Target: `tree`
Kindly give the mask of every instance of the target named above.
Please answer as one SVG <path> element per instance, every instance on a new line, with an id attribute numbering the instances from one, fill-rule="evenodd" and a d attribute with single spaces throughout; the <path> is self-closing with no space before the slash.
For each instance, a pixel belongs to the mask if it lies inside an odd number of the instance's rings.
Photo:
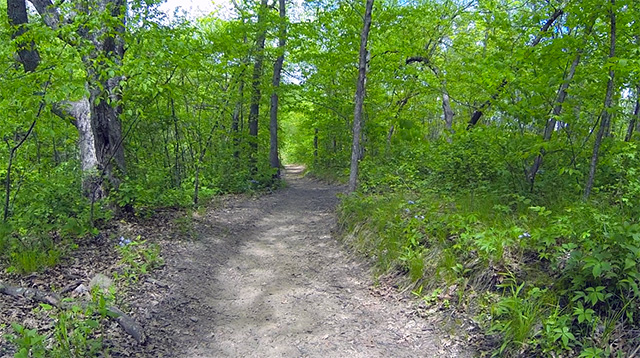
<path id="1" fill-rule="evenodd" d="M 86 69 L 86 86 L 88 94 L 80 100 L 54 104 L 54 112 L 65 118 L 71 118 L 79 133 L 79 148 L 84 179 L 83 186 L 85 194 L 95 200 L 106 196 L 110 188 L 118 189 L 120 176 L 125 170 L 123 140 L 119 116 L 121 109 L 119 88 L 121 76 L 116 75 L 124 54 L 124 22 L 126 3 L 122 0 L 108 0 L 80 1 L 74 4 L 75 8 L 68 8 L 66 16 L 49 0 L 30 0 L 41 16 L 45 24 L 59 33 L 60 38 L 69 44 L 77 47 Z M 25 33 L 24 27 L 28 22 L 25 0 L 9 0 L 8 13 L 12 25 L 19 26 L 17 34 Z M 39 64 L 40 60 L 33 42 L 20 50 L 20 58 L 26 71 L 33 71 Z M 73 27 L 80 40 L 74 35 L 60 29 L 65 26 Z M 98 23 L 88 24 L 88 19 L 98 20 Z M 109 186 L 105 186 L 105 179 Z M 89 48 L 86 52 L 84 46 Z"/>
<path id="2" fill-rule="evenodd" d="M 362 124 L 363 124 L 362 113 L 364 103 L 366 78 L 368 58 L 367 43 L 372 20 L 372 16 L 373 0 L 366 0 L 365 11 L 363 22 L 363 26 L 360 38 L 360 42 L 358 74 L 358 79 L 355 97 L 355 104 L 353 126 L 353 138 L 351 152 L 351 164 L 348 191 L 353 192 L 357 189 L 358 168 L 362 153 L 361 146 Z"/>
<path id="3" fill-rule="evenodd" d="M 582 51 L 580 48 L 572 62 L 563 82 L 559 88 L 556 100 L 550 116 L 545 127 L 543 135 L 543 141 L 547 142 L 551 139 L 553 132 L 556 128 L 557 123 L 557 119 L 560 115 L 562 111 L 563 105 L 567 96 L 567 91 L 574 76 L 581 57 Z M 543 157 L 545 153 L 544 149 L 541 149 L 541 152 L 535 158 L 534 163 L 529 171 L 529 178 L 532 191 L 534 186 L 536 176 L 542 164 Z"/>
<path id="4" fill-rule="evenodd" d="M 605 132 L 608 131 L 611 125 L 613 99 L 615 88 L 615 70 L 613 66 L 610 66 L 608 73 L 607 89 L 605 94 L 604 107 L 600 116 L 600 125 L 595 139 L 594 146 L 591 158 L 587 181 L 584 192 L 583 199 L 588 199 L 592 191 L 598 162 L 600 149 Z M 610 18 L 610 36 L 609 59 L 615 58 L 616 54 L 616 17 L 615 0 L 610 0 L 609 16 Z"/>
<path id="5" fill-rule="evenodd" d="M 633 133 L 636 128 L 640 123 L 640 85 L 636 85 L 635 94 L 636 99 L 633 112 L 632 117 L 629 123 L 625 137 L 625 141 L 628 142 L 631 140 Z"/>
<path id="6" fill-rule="evenodd" d="M 497 100 L 500 95 L 509 82 L 505 77 L 497 87 L 490 99 L 484 102 L 475 110 L 468 123 L 467 129 L 471 129 L 477 124 L 484 113 L 491 105 L 493 101 Z M 536 36 L 529 45 L 530 49 L 536 47 L 547 33 L 557 19 L 561 17 L 564 13 L 565 2 L 560 7 L 556 8 L 552 14 L 542 27 Z"/>
<path id="7" fill-rule="evenodd" d="M 284 55 L 286 40 L 286 17 L 285 0 L 279 0 L 279 10 L 280 22 L 279 27 L 280 29 L 278 43 L 278 56 L 274 65 L 273 79 L 272 82 L 273 91 L 271 97 L 270 120 L 270 167 L 276 170 L 275 177 L 280 177 L 280 164 L 278 148 L 278 105 L 279 101 L 278 92 L 280 86 L 281 76 L 284 60 Z"/>
<path id="8" fill-rule="evenodd" d="M 250 145 L 251 149 L 250 158 L 250 166 L 253 174 L 257 174 L 258 134 L 259 113 L 261 97 L 261 82 L 263 69 L 264 53 L 267 29 L 266 20 L 268 5 L 267 0 L 261 0 L 260 6 L 258 10 L 257 28 L 257 32 L 254 51 L 254 64 L 252 78 L 252 92 L 250 105 L 249 122 L 249 135 L 252 136 Z"/>

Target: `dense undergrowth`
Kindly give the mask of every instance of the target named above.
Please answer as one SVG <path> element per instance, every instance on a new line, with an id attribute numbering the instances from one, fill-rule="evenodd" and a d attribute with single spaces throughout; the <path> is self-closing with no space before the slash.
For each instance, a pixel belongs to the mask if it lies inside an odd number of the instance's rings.
<path id="1" fill-rule="evenodd" d="M 500 340 L 492 354 L 502 356 L 626 357 L 637 347 L 639 334 L 640 230 L 636 208 L 638 179 L 631 175 L 640 165 L 635 156 L 636 144 L 625 143 L 612 150 L 603 161 L 604 173 L 598 178 L 598 193 L 592 200 L 583 201 L 577 188 L 584 178 L 584 169 L 561 170 L 559 164 L 564 158 L 548 158 L 547 166 L 533 192 L 514 167 L 527 154 L 506 141 L 500 141 L 492 128 L 480 128 L 470 133 L 462 133 L 447 141 L 424 142 L 422 146 L 400 146 L 388 154 L 383 165 L 374 156 L 364 160 L 360 192 L 344 198 L 339 209 L 339 221 L 346 241 L 375 262 L 380 274 L 398 270 L 405 273 L 406 284 L 414 288 L 414 293 L 431 303 L 446 300 L 445 304 L 472 315 L 488 334 Z M 616 170 L 614 163 L 625 161 L 625 169 Z"/>

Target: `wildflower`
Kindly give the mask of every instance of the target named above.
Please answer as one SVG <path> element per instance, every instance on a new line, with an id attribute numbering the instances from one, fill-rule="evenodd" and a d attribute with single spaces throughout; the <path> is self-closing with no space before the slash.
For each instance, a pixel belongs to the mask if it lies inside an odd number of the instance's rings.
<path id="1" fill-rule="evenodd" d="M 414 201 L 410 200 L 408 202 L 409 205 L 413 205 L 416 203 Z"/>
<path id="2" fill-rule="evenodd" d="M 519 239 L 528 238 L 532 237 L 531 236 L 528 232 L 524 232 L 524 233 L 518 236 Z"/>
<path id="3" fill-rule="evenodd" d="M 122 236 L 121 236 L 119 240 L 119 246 L 122 247 L 126 246 L 127 245 L 131 244 L 131 240 L 129 239 L 127 239 Z"/>

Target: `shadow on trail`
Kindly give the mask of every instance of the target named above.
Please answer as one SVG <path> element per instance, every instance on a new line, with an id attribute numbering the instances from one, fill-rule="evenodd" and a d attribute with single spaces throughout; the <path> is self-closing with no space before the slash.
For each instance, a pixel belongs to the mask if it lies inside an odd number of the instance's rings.
<path id="1" fill-rule="evenodd" d="M 167 259 L 161 279 L 170 283 L 170 294 L 158 304 L 150 333 L 150 344 L 170 349 L 170 357 L 363 357 L 467 356 L 443 347 L 429 325 L 421 319 L 408 316 L 399 303 L 386 301 L 371 295 L 368 269 L 361 262 L 349 259 L 343 249 L 330 235 L 335 225 L 334 210 L 341 187 L 327 185 L 301 177 L 303 167 L 288 167 L 286 173 L 288 186 L 271 194 L 255 199 L 238 200 L 223 209 L 212 210 L 202 220 L 204 235 L 197 241 L 178 246 Z"/>

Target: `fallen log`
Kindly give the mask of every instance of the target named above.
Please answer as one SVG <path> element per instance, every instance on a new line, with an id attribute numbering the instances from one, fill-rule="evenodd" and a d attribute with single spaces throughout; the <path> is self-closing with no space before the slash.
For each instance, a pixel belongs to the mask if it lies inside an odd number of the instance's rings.
<path id="1" fill-rule="evenodd" d="M 60 296 L 54 293 L 47 292 L 32 288 L 28 288 L 16 287 L 0 282 L 0 294 L 4 294 L 16 298 L 24 298 L 35 302 L 48 304 L 59 309 L 65 309 L 77 304 L 84 308 L 89 304 L 86 302 L 62 302 Z M 107 306 L 108 316 L 116 321 L 124 331 L 134 338 L 140 344 L 146 343 L 146 336 L 143 327 L 117 307 L 113 306 Z"/>

